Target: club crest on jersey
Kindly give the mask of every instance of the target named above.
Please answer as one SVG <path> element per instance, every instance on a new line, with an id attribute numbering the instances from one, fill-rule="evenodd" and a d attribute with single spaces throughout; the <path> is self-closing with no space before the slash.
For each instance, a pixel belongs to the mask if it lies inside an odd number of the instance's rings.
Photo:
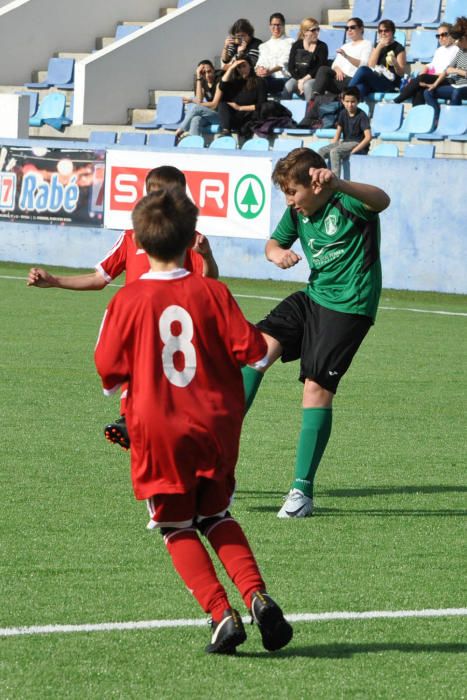
<path id="1" fill-rule="evenodd" d="M 325 228 L 325 231 L 328 236 L 332 236 L 336 234 L 338 230 L 338 218 L 335 214 L 330 214 L 325 220 L 324 224 Z"/>

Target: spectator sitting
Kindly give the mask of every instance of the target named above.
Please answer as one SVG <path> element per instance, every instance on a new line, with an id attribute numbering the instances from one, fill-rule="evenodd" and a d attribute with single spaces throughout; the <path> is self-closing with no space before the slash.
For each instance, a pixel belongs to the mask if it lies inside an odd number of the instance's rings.
<path id="1" fill-rule="evenodd" d="M 359 17 L 352 17 L 347 22 L 346 30 L 347 36 L 347 41 L 341 48 L 337 49 L 336 57 L 331 66 L 322 66 L 317 70 L 313 91 L 317 94 L 324 94 L 327 92 L 334 94 L 339 94 L 349 85 L 350 81 L 360 66 L 367 66 L 372 49 L 372 45 L 370 41 L 363 38 L 364 32 L 364 23 Z"/>
<path id="2" fill-rule="evenodd" d="M 449 100 L 451 105 L 461 105 L 463 99 L 467 99 L 467 16 L 457 17 L 457 19 L 450 32 L 457 43 L 459 50 L 447 68 L 438 76 L 436 81 L 432 85 L 428 85 L 421 82 L 420 85 L 427 87 L 424 93 L 425 102 L 433 107 L 435 110 L 436 119 L 438 119 L 440 110 L 437 98 Z M 450 84 L 443 84 L 447 78 Z"/>
<path id="3" fill-rule="evenodd" d="M 200 61 L 196 69 L 195 88 L 195 98 L 184 98 L 184 103 L 194 103 L 197 105 L 189 112 L 179 128 L 176 132 L 176 137 L 178 141 L 186 134 L 201 135 L 204 127 L 219 123 L 219 117 L 216 110 L 221 98 L 221 93 L 218 87 L 221 76 L 215 72 L 214 66 L 210 60 L 206 59 Z"/>
<path id="4" fill-rule="evenodd" d="M 221 57 L 222 69 L 226 70 L 229 65 L 234 61 L 245 58 L 249 58 L 253 67 L 257 63 L 259 52 L 259 47 L 262 41 L 254 36 L 254 28 L 247 19 L 242 18 L 237 20 L 232 26 L 228 35 L 225 41 Z"/>
<path id="5" fill-rule="evenodd" d="M 452 62 L 459 50 L 458 46 L 454 43 L 454 39 L 449 33 L 452 27 L 450 24 L 441 24 L 436 35 L 439 41 L 439 46 L 435 52 L 431 62 L 424 67 L 423 70 L 404 87 L 393 101 L 396 103 L 401 103 L 406 100 L 412 98 L 412 105 L 417 106 L 425 103 L 424 92 L 425 86 L 436 82 L 437 78 Z M 446 80 L 441 84 L 448 85 Z"/>
<path id="6" fill-rule="evenodd" d="M 372 51 L 367 66 L 360 67 L 350 81 L 349 86 L 358 88 L 362 100 L 366 98 L 369 93 L 378 91 L 387 92 L 395 92 L 399 88 L 402 76 L 407 72 L 406 61 L 406 53 L 404 47 L 398 42 L 394 40 L 395 28 L 394 21 L 385 19 L 380 21 L 378 25 L 378 33 L 379 39 L 377 45 Z"/>
<path id="7" fill-rule="evenodd" d="M 328 45 L 318 39 L 320 28 L 317 19 L 310 17 L 303 20 L 300 25 L 299 37 L 292 45 L 289 57 L 289 71 L 292 77 L 286 83 L 282 95 L 282 99 L 290 99 L 295 92 L 309 102 L 313 93 L 314 79 L 319 68 L 327 64 L 328 56 Z"/>
<path id="8" fill-rule="evenodd" d="M 259 48 L 259 57 L 256 66 L 256 74 L 265 80 L 266 88 L 269 93 L 274 94 L 281 93 L 287 80 L 290 76 L 288 69 L 288 60 L 293 40 L 285 35 L 285 19 L 283 13 L 277 12 L 271 15 L 269 22 L 272 37 L 267 41 L 262 43 Z"/>
<path id="9" fill-rule="evenodd" d="M 255 113 L 259 113 L 261 106 L 266 101 L 266 90 L 264 81 L 255 74 L 252 62 L 248 58 L 234 61 L 227 69 L 223 75 L 219 84 L 219 89 L 223 96 L 219 103 L 218 110 L 222 135 L 229 135 L 233 129 L 240 132 L 243 139 L 248 133 L 247 123 L 254 118 Z"/>
<path id="10" fill-rule="evenodd" d="M 318 152 L 324 159 L 329 158 L 332 171 L 339 179 L 342 161 L 353 154 L 367 154 L 372 136 L 368 117 L 363 110 L 358 107 L 360 96 L 358 90 L 354 87 L 347 87 L 343 92 L 341 97 L 344 109 L 342 109 L 338 117 L 336 133 L 334 138 L 328 145 L 321 148 Z"/>

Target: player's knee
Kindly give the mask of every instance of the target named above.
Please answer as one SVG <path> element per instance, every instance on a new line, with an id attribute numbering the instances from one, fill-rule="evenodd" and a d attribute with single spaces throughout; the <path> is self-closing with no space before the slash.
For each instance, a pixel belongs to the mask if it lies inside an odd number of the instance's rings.
<path id="1" fill-rule="evenodd" d="M 217 524 L 228 518 L 233 518 L 228 510 L 221 516 L 218 515 L 207 518 L 204 518 L 196 524 L 198 529 L 202 535 L 207 536 L 212 527 Z"/>

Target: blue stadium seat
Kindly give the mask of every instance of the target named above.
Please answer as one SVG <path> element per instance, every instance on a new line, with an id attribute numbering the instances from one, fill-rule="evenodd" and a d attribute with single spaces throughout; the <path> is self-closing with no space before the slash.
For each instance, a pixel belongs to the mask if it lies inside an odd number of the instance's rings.
<path id="1" fill-rule="evenodd" d="M 398 147 L 394 144 L 378 144 L 369 152 L 368 156 L 387 157 L 398 157 Z"/>
<path id="2" fill-rule="evenodd" d="M 32 92 L 18 91 L 14 94 L 22 95 L 26 95 L 29 99 L 29 117 L 34 116 L 38 108 L 39 100 L 39 93 L 31 91 Z"/>
<path id="3" fill-rule="evenodd" d="M 57 117 L 45 117 L 43 121 L 46 124 L 54 128 L 59 131 L 63 131 L 64 127 L 71 125 L 73 121 L 74 95 L 72 94 L 69 106 L 63 116 Z"/>
<path id="4" fill-rule="evenodd" d="M 431 61 L 434 53 L 438 47 L 438 41 L 436 38 L 435 33 L 436 32 L 422 29 L 418 29 L 411 32 L 411 42 L 407 54 L 407 62 L 412 63 L 416 61 L 427 63 Z"/>
<path id="5" fill-rule="evenodd" d="M 29 125 L 39 127 L 43 125 L 46 119 L 56 119 L 64 116 L 66 105 L 66 98 L 64 94 L 60 93 L 50 93 L 44 97 L 43 101 L 40 104 L 35 115 L 29 119 Z"/>
<path id="6" fill-rule="evenodd" d="M 226 135 L 228 136 L 222 136 L 212 141 L 208 148 L 212 149 L 220 149 L 235 150 L 237 147 L 237 143 L 234 137 Z"/>
<path id="7" fill-rule="evenodd" d="M 273 144 L 272 151 L 277 152 L 283 153 L 287 153 L 292 150 L 296 148 L 301 148 L 303 145 L 303 139 L 295 138 L 276 138 Z"/>
<path id="8" fill-rule="evenodd" d="M 376 39 L 377 35 L 376 29 L 372 28 L 366 28 L 365 26 L 364 35 L 364 39 L 365 39 L 369 40 L 372 46 L 374 47 L 376 43 Z"/>
<path id="9" fill-rule="evenodd" d="M 345 40 L 345 30 L 338 28 L 321 28 L 319 36 L 320 40 L 327 44 L 328 48 L 328 60 L 334 60 L 336 56 L 336 50 L 344 44 Z"/>
<path id="10" fill-rule="evenodd" d="M 398 41 L 405 49 L 407 41 L 407 37 L 406 33 L 404 29 L 397 28 L 395 33 L 394 36 L 395 41 Z"/>
<path id="11" fill-rule="evenodd" d="M 244 142 L 241 148 L 242 151 L 269 151 L 269 143 L 268 139 L 260 137 L 254 137 Z"/>
<path id="12" fill-rule="evenodd" d="M 381 0 L 355 0 L 353 4 L 352 15 L 353 16 L 361 18 L 366 26 L 374 24 L 379 20 L 381 13 Z M 332 22 L 333 26 L 346 26 L 347 22 Z"/>
<path id="13" fill-rule="evenodd" d="M 177 6 L 177 10 L 178 9 L 188 4 L 191 4 L 189 3 L 193 1 L 191 0 L 178 0 Z"/>
<path id="14" fill-rule="evenodd" d="M 412 0 L 385 0 L 383 13 L 385 18 L 391 19 L 397 27 L 405 22 L 407 22 L 410 16 Z"/>
<path id="15" fill-rule="evenodd" d="M 446 0 L 446 5 L 444 15 L 444 21 L 450 23 L 455 23 L 457 17 L 464 16 L 467 14 L 466 4 L 466 0 Z"/>
<path id="16" fill-rule="evenodd" d="M 292 27 L 286 31 L 289 38 L 291 38 L 295 41 L 298 39 L 299 29 L 298 27 Z"/>
<path id="17" fill-rule="evenodd" d="M 146 143 L 146 134 L 144 133 L 122 132 L 119 139 L 118 143 L 121 145 L 130 146 L 144 146 Z"/>
<path id="18" fill-rule="evenodd" d="M 435 146 L 428 144 L 408 144 L 405 148 L 404 155 L 405 157 L 428 158 L 433 158 L 435 153 Z"/>
<path id="19" fill-rule="evenodd" d="M 399 26 L 411 27 L 421 25 L 429 27 L 438 27 L 440 20 L 441 4 L 441 0 L 413 0 L 412 14 L 411 15 L 407 22 L 399 23 Z"/>
<path id="20" fill-rule="evenodd" d="M 25 83 L 25 87 L 35 89 L 45 89 L 53 86 L 59 89 L 74 89 L 73 77 L 75 60 L 71 58 L 50 58 L 48 64 L 47 75 L 44 81 L 36 83 Z"/>
<path id="21" fill-rule="evenodd" d="M 448 137 L 449 142 L 450 141 L 457 142 L 467 142 L 467 133 L 466 133 L 459 135 L 455 135 Z"/>
<path id="22" fill-rule="evenodd" d="M 434 109 L 428 105 L 419 105 L 421 106 L 412 107 L 408 112 L 401 126 L 396 130 L 389 132 L 383 131 L 379 134 L 381 139 L 387 141 L 410 141 L 413 135 L 426 134 L 433 128 L 434 120 Z"/>
<path id="23" fill-rule="evenodd" d="M 467 105 L 441 105 L 438 125 L 435 131 L 431 133 L 421 134 L 416 133 L 417 138 L 421 140 L 434 140 L 438 141 L 443 140 L 448 137 L 459 136 L 467 132 Z"/>
<path id="24" fill-rule="evenodd" d="M 145 123 L 134 124 L 133 126 L 138 129 L 156 129 L 166 125 L 173 125 L 178 124 L 182 121 L 184 110 L 184 104 L 181 96 L 173 96 L 172 95 L 159 97 L 156 107 L 156 115 L 153 121 Z"/>
<path id="25" fill-rule="evenodd" d="M 403 111 L 403 104 L 380 103 L 376 103 L 371 122 L 372 135 L 376 135 L 382 132 L 390 132 L 394 131 L 400 127 L 402 121 Z"/>
<path id="26" fill-rule="evenodd" d="M 307 147 L 317 152 L 319 151 L 319 149 L 330 144 L 329 140 L 319 139 L 316 140 L 310 141 L 307 143 Z"/>
<path id="27" fill-rule="evenodd" d="M 177 146 L 179 148 L 204 148 L 205 145 L 203 136 L 199 135 L 190 135 L 180 140 Z"/>
<path id="28" fill-rule="evenodd" d="M 314 133 L 315 136 L 319 138 L 328 138 L 332 139 L 335 136 L 336 132 L 336 128 L 318 128 Z"/>
<path id="29" fill-rule="evenodd" d="M 113 131 L 100 131 L 94 130 L 89 133 L 88 139 L 88 143 L 100 145 L 112 145 L 116 143 L 117 137 L 117 132 Z"/>
<path id="30" fill-rule="evenodd" d="M 161 133 L 154 134 L 149 134 L 147 137 L 147 146 L 158 148 L 170 148 L 175 146 L 176 137 L 175 134 Z"/>
<path id="31" fill-rule="evenodd" d="M 141 29 L 142 25 L 124 25 L 122 24 L 117 26 L 115 35 L 115 39 L 118 40 L 126 37 L 138 30 Z"/>
<path id="32" fill-rule="evenodd" d="M 307 107 L 307 102 L 302 99 L 290 99 L 286 100 L 281 100 L 281 104 L 287 108 L 292 113 L 292 118 L 297 124 L 301 122 L 305 115 Z M 284 133 L 291 134 L 296 136 L 301 135 L 309 135 L 313 132 L 309 128 L 274 128 L 274 134 Z"/>

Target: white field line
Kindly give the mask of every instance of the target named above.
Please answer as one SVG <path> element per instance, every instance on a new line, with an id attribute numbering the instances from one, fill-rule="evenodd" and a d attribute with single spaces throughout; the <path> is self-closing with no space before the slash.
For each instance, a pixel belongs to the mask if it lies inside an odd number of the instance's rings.
<path id="1" fill-rule="evenodd" d="M 98 623 L 94 624 L 54 625 L 0 628 L 0 637 L 6 637 L 26 635 L 35 635 L 92 632 L 104 632 L 128 630 L 139 630 L 186 627 L 205 627 L 207 623 L 206 619 L 174 619 L 170 620 L 158 620 Z M 358 620 L 418 618 L 433 618 L 467 616 L 467 608 L 446 608 L 441 609 L 347 612 L 302 613 L 286 615 L 287 619 L 291 622 L 324 622 L 346 620 Z M 251 620 L 244 616 L 243 621 L 247 623 Z"/>
<path id="2" fill-rule="evenodd" d="M 380 305 L 378 310 L 399 311 L 439 315 L 467 317 L 467 312 L 453 312 L 438 310 L 419 309 L 407 307 L 393 307 Z M 282 301 L 283 297 L 261 296 L 257 295 L 235 294 L 234 296 L 238 298 L 243 298 L 278 302 Z M 13 276 L 0 275 L 0 279 L 4 279 L 26 281 L 26 278 Z M 120 288 L 123 285 L 110 284 L 107 286 Z"/>

